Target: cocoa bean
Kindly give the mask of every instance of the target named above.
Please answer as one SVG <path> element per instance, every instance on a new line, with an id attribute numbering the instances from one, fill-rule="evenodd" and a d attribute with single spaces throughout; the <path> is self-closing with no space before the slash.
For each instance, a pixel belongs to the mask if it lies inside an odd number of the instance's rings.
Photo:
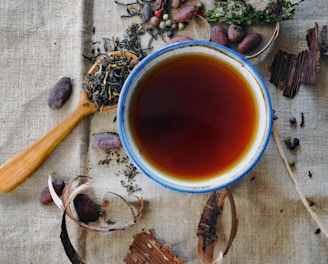
<path id="1" fill-rule="evenodd" d="M 63 77 L 57 82 L 51 91 L 48 98 L 48 106 L 52 109 L 58 109 L 62 107 L 65 102 L 69 99 L 71 92 L 72 88 L 71 79 L 68 77 Z"/>
<path id="2" fill-rule="evenodd" d="M 54 201 L 53 200 L 50 193 L 49 188 L 47 185 L 42 191 L 40 195 L 39 200 L 41 204 L 49 204 Z M 58 196 L 61 196 L 64 188 L 65 187 L 65 183 L 62 179 L 58 178 L 59 179 L 55 179 L 52 183 L 53 186 L 55 191 Z"/>
<path id="3" fill-rule="evenodd" d="M 173 20 L 178 23 L 182 22 L 183 23 L 188 21 L 192 19 L 196 14 L 198 9 L 197 7 L 193 5 L 188 5 L 190 6 L 186 6 L 178 10 L 173 16 Z"/>
<path id="4" fill-rule="evenodd" d="M 99 133 L 96 133 L 91 136 L 91 143 L 94 147 L 107 151 L 121 147 L 121 142 L 118 134 L 114 132 L 103 132 Z"/>
<path id="5" fill-rule="evenodd" d="M 253 34 L 246 35 L 244 39 L 239 43 L 237 48 L 239 53 L 244 54 L 246 54 L 250 52 L 258 46 L 261 41 L 261 35 L 257 33 L 251 33 Z"/>
<path id="6" fill-rule="evenodd" d="M 239 25 L 230 25 L 228 28 L 227 32 L 228 36 L 228 39 L 233 42 L 240 42 L 245 36 L 245 31 L 243 27 Z"/>
<path id="7" fill-rule="evenodd" d="M 210 37 L 210 41 L 216 43 L 223 45 L 228 47 L 229 46 L 228 37 L 226 29 L 219 25 L 215 25 L 211 28 Z"/>
<path id="8" fill-rule="evenodd" d="M 75 209 L 80 221 L 85 223 L 92 222 L 97 220 L 101 211 L 101 206 L 97 204 L 86 194 L 82 194 L 80 193 L 75 197 L 73 201 Z"/>
<path id="9" fill-rule="evenodd" d="M 167 45 L 179 42 L 191 40 L 193 39 L 187 36 L 177 36 L 172 38 L 167 42 Z"/>

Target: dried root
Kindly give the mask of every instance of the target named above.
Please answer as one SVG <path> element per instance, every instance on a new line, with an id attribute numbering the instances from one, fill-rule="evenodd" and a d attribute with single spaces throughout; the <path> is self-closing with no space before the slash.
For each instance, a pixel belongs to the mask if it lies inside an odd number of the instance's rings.
<path id="1" fill-rule="evenodd" d="M 221 263 L 223 256 L 226 255 L 236 235 L 237 229 L 237 217 L 236 208 L 232 194 L 229 188 L 225 188 L 225 189 L 213 192 L 209 198 L 201 216 L 197 231 L 198 243 L 197 247 L 198 251 L 198 256 L 201 264 L 210 264 Z M 218 259 L 214 260 L 214 251 L 216 244 L 218 240 L 217 231 L 217 221 L 220 214 L 223 210 L 224 203 L 224 199 L 226 195 L 228 196 L 231 206 L 232 222 L 230 236 L 229 240 L 224 253 L 220 252 Z"/>

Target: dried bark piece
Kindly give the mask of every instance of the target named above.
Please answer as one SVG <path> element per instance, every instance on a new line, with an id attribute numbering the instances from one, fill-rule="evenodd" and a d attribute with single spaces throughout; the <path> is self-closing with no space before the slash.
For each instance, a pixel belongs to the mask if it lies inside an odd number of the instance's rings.
<path id="1" fill-rule="evenodd" d="M 198 256 L 201 264 L 209 264 L 218 263 L 219 259 L 222 261 L 222 257 L 227 254 L 228 251 L 232 244 L 237 232 L 237 215 L 236 208 L 232 194 L 229 188 L 224 189 L 212 192 L 205 206 L 202 214 L 200 219 L 197 231 L 198 243 L 197 248 L 198 252 Z M 218 257 L 220 258 L 214 261 L 214 250 L 218 240 L 217 232 L 217 228 L 216 228 L 219 215 L 223 212 L 224 200 L 227 194 L 231 205 L 231 219 L 232 221 L 231 226 L 230 237 L 227 244 L 226 248 L 223 254 Z"/>
<path id="2" fill-rule="evenodd" d="M 320 49 L 322 54 L 324 55 L 328 55 L 328 25 L 324 25 L 322 28 L 322 31 L 321 29 L 319 39 L 320 43 Z"/>
<path id="3" fill-rule="evenodd" d="M 150 230 L 140 233 L 134 236 L 134 240 L 130 247 L 130 252 L 124 257 L 124 262 L 128 264 L 143 263 L 143 264 L 152 263 L 160 264 L 165 263 L 174 263 L 179 264 L 184 262 L 182 258 L 177 258 L 173 253 L 169 245 L 167 244 L 162 245 L 162 244 L 158 242 Z"/>
<path id="4" fill-rule="evenodd" d="M 318 33 L 318 24 L 316 23 L 314 27 L 306 31 L 306 38 L 308 45 L 308 50 L 301 51 L 297 55 L 288 53 L 280 50 L 275 54 L 272 62 L 268 67 L 271 73 L 270 82 L 283 91 L 283 96 L 290 98 L 293 98 L 297 93 L 299 89 L 301 83 L 307 84 L 316 83 L 316 74 L 319 69 L 320 51 Z"/>

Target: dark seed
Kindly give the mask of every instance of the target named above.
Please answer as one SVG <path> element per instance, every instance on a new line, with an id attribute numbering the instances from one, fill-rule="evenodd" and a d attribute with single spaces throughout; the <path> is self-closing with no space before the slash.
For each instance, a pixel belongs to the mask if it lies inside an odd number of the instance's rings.
<path id="1" fill-rule="evenodd" d="M 319 228 L 317 228 L 314 233 L 317 234 L 319 234 L 321 231 L 321 229 Z"/>
<path id="2" fill-rule="evenodd" d="M 296 122 L 297 122 L 295 117 L 290 117 L 289 120 L 290 124 L 296 124 Z"/>
<path id="3" fill-rule="evenodd" d="M 101 211 L 100 205 L 96 204 L 88 195 L 84 194 L 78 194 L 74 199 L 74 203 L 75 209 L 80 221 L 86 223 L 95 221 L 98 219 L 100 211 Z"/>

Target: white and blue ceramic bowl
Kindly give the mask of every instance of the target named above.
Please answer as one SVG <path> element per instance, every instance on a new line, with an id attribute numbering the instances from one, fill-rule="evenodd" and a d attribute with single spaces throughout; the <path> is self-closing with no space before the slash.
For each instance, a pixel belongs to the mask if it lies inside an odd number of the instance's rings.
<path id="1" fill-rule="evenodd" d="M 142 172 L 153 180 L 161 185 L 174 190 L 182 192 L 191 192 L 196 193 L 213 191 L 230 185 L 242 178 L 258 162 L 266 147 L 270 137 L 272 122 L 272 108 L 269 94 L 266 86 L 260 75 L 250 62 L 239 54 L 226 47 L 206 41 L 192 40 L 173 44 L 164 47 L 154 52 L 143 59 L 133 70 L 128 77 L 121 91 L 118 106 L 118 113 L 117 118 L 119 133 L 123 147 L 130 158 Z M 130 108 L 131 98 L 135 95 L 134 91 L 139 81 L 150 69 L 163 61 L 176 55 L 194 54 L 197 53 L 204 53 L 224 61 L 244 76 L 249 83 L 256 102 L 258 114 L 258 127 L 251 146 L 246 154 L 234 167 L 221 174 L 209 179 L 194 181 L 190 181 L 177 179 L 158 170 L 147 161 L 140 152 L 131 132 L 131 128 L 128 121 Z"/>

